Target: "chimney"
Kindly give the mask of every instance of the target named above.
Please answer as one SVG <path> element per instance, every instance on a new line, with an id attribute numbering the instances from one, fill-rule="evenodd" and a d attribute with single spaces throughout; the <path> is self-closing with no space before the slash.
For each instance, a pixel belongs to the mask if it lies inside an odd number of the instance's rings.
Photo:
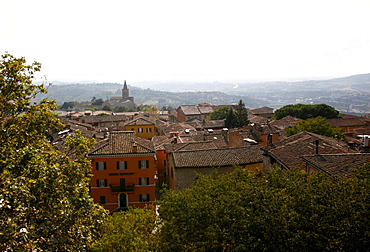
<path id="1" fill-rule="evenodd" d="M 177 136 L 175 136 L 177 135 L 173 136 L 173 138 L 171 142 L 171 143 L 176 144 L 177 142 Z"/>
<path id="2" fill-rule="evenodd" d="M 364 136 L 364 147 L 368 147 L 369 145 L 369 137 L 368 136 Z"/>
<path id="3" fill-rule="evenodd" d="M 319 153 L 319 140 L 315 140 L 315 151 L 316 153 L 314 154 L 318 155 Z"/>
<path id="4" fill-rule="evenodd" d="M 137 146 L 136 142 L 133 142 L 132 149 L 132 151 L 133 153 L 137 153 Z"/>

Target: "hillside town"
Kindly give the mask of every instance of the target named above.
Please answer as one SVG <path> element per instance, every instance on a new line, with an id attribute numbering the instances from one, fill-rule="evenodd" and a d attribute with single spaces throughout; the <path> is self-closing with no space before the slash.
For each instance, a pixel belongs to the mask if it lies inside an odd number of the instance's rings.
<path id="1" fill-rule="evenodd" d="M 342 113 L 327 104 L 290 104 L 277 109 L 265 106 L 247 107 L 241 98 L 238 103 L 216 105 L 205 99 L 193 104 L 159 108 L 135 103 L 125 81 L 119 96 L 104 100 L 94 97 L 91 102 L 80 103 L 78 109 L 58 105 L 51 99 L 32 100 L 40 93 L 47 94 L 44 84 L 33 84 L 34 73 L 40 70 L 40 63 L 26 64 L 25 58 L 18 58 L 6 53 L 0 62 L 0 157 L 0 251 L 7 251 L 264 251 L 368 251 L 370 195 L 369 116 L 358 116 Z"/>
<path id="2" fill-rule="evenodd" d="M 65 125 L 65 130 L 51 133 L 52 144 L 59 150 L 63 150 L 63 141 L 69 136 L 73 136 L 75 130 L 79 130 L 87 138 L 96 140 L 94 147 L 87 155 L 91 162 L 92 177 L 90 183 L 90 194 L 94 201 L 111 212 L 126 210 L 130 207 L 144 207 L 159 200 L 161 189 L 165 187 L 175 190 L 179 190 L 191 187 L 199 174 L 209 174 L 215 171 L 219 174 L 229 173 L 239 167 L 251 170 L 265 171 L 274 167 L 288 170 L 301 169 L 310 174 L 318 172 L 337 178 L 350 176 L 353 169 L 370 161 L 369 148 L 370 118 L 343 114 L 342 117 L 327 120 L 331 127 L 343 129 L 345 141 L 305 131 L 292 136 L 286 135 L 286 130 L 302 120 L 288 115 L 280 120 L 272 119 L 275 109 L 268 107 L 247 109 L 249 123 L 241 127 L 228 128 L 225 124 L 225 120 L 210 120 L 211 113 L 223 107 L 204 102 L 197 105 L 183 105 L 172 111 L 139 112 L 130 112 L 114 113 L 110 111 L 59 111 L 58 117 Z M 116 97 L 107 102 L 114 102 L 117 106 L 132 106 L 134 97 L 129 97 L 129 91 L 125 82 L 122 91 L 122 97 Z M 234 109 L 236 105 L 223 105 Z"/>

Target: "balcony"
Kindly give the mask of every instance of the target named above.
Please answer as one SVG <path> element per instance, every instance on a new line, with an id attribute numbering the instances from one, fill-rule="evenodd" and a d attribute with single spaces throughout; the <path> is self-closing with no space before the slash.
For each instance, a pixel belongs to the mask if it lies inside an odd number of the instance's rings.
<path id="1" fill-rule="evenodd" d="M 127 185 L 121 186 L 123 185 L 118 186 L 110 185 L 112 193 L 129 192 L 133 192 L 134 190 L 134 186 L 136 185 Z"/>

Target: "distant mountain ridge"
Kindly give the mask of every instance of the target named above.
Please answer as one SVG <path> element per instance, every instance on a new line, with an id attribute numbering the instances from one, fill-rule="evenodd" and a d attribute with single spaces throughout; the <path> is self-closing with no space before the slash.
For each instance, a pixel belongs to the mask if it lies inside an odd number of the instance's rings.
<path id="1" fill-rule="evenodd" d="M 128 85 L 130 92 L 130 96 L 134 96 L 136 104 L 142 104 L 155 105 L 159 107 L 166 105 L 178 106 L 179 105 L 194 105 L 205 102 L 211 103 L 216 105 L 237 104 L 241 98 L 248 107 L 257 107 L 266 103 L 246 96 L 238 95 L 229 95 L 222 92 L 174 92 L 160 91 L 149 89 L 144 89 Z M 47 97 L 54 100 L 59 104 L 63 104 L 64 102 L 73 101 L 81 102 L 86 101 L 91 101 L 93 97 L 107 100 L 114 96 L 120 96 L 123 85 L 115 83 L 95 83 L 91 84 L 74 84 L 52 85 L 48 87 L 48 93 L 44 94 L 38 95 L 36 101 Z"/>
<path id="2" fill-rule="evenodd" d="M 310 104 L 325 103 L 332 106 L 341 111 L 345 111 L 358 110 L 362 113 L 367 113 L 370 99 L 370 73 L 338 78 L 323 80 L 318 80 L 287 82 L 282 81 L 250 83 L 222 82 L 203 83 L 205 82 L 194 83 L 180 82 L 176 83 L 170 82 L 151 82 L 139 83 L 146 88 L 135 87 L 135 83 L 129 85 L 130 95 L 135 96 L 135 102 L 139 104 L 152 104 L 160 107 L 164 105 L 174 105 L 172 106 L 198 104 L 204 102 L 212 103 L 216 105 L 231 104 L 237 103 L 241 98 L 249 108 L 255 108 L 261 106 L 267 106 L 278 108 L 287 104 L 305 103 Z M 56 100 L 59 105 L 66 101 L 91 101 L 93 97 L 100 98 L 106 100 L 113 96 L 119 96 L 122 88 L 124 84 L 112 83 L 107 83 L 71 84 L 56 82 L 56 84 L 48 87 L 49 93 L 38 97 L 46 97 Z"/>

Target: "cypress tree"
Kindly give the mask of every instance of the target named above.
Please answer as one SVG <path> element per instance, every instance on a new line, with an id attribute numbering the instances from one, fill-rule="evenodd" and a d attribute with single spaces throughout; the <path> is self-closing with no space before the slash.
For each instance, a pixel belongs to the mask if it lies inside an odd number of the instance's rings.
<path id="1" fill-rule="evenodd" d="M 240 127 L 240 128 L 245 126 L 249 124 L 248 115 L 248 111 L 245 106 L 244 102 L 241 99 L 236 107 L 235 118 L 235 127 Z"/>

